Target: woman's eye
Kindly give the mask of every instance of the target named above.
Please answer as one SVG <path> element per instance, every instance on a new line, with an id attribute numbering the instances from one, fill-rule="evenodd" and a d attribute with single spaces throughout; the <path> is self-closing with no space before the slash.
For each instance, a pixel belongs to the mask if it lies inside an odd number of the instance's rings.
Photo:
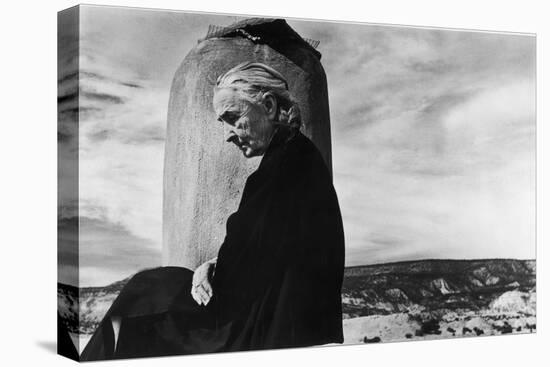
<path id="1" fill-rule="evenodd" d="M 225 121 L 229 124 L 232 125 L 234 125 L 237 120 L 238 120 L 238 116 L 234 115 L 229 115 L 231 116 L 226 117 Z"/>

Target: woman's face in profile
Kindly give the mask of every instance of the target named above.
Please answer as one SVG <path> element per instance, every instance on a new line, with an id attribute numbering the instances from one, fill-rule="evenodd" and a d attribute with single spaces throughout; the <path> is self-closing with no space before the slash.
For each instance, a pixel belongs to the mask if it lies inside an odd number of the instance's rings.
<path id="1" fill-rule="evenodd" d="M 213 101 L 214 109 L 218 120 L 223 124 L 225 141 L 233 143 L 242 151 L 244 156 L 248 158 L 264 154 L 269 144 L 274 128 L 263 103 L 253 103 L 241 97 L 235 90 L 228 88 L 224 88 L 215 91 Z"/>

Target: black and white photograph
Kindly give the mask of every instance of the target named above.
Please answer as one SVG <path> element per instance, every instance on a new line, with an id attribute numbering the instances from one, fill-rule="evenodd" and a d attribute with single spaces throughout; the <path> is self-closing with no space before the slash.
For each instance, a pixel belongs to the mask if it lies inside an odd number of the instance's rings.
<path id="1" fill-rule="evenodd" d="M 536 173 L 537 169 L 536 34 L 412 26 L 93 5 L 80 5 L 57 13 L 57 155 L 58 161 L 57 234 L 58 354 L 80 361 L 87 361 L 324 346 L 333 346 L 537 333 Z"/>

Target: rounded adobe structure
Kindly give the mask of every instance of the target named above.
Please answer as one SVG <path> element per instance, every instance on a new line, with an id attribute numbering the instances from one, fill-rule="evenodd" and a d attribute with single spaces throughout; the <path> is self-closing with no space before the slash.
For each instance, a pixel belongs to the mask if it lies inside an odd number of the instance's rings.
<path id="1" fill-rule="evenodd" d="M 246 179 L 257 167 L 261 158 L 246 159 L 235 146 L 224 142 L 222 126 L 216 119 L 212 104 L 213 90 L 217 77 L 244 60 L 265 63 L 278 71 L 287 79 L 291 93 L 299 104 L 303 123 L 301 131 L 315 143 L 331 171 L 331 152 L 330 125 L 326 76 L 320 61 L 320 53 L 309 43 L 303 39 L 282 19 L 251 18 L 224 28 L 211 26 L 207 35 L 187 55 L 176 72 L 172 84 L 169 103 L 164 168 L 163 211 L 163 264 L 186 267 L 192 270 L 205 261 L 216 256 L 225 235 L 225 222 L 230 214 L 237 209 Z"/>

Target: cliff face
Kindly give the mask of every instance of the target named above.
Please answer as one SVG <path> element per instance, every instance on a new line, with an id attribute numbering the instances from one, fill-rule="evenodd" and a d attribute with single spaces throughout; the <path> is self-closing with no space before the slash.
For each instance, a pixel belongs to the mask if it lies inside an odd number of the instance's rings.
<path id="1" fill-rule="evenodd" d="M 526 260 L 493 259 L 489 260 L 428 260 L 346 268 L 342 292 L 344 316 L 346 318 L 402 312 L 421 308 L 428 311 L 445 310 L 466 310 L 473 311 L 491 308 L 494 301 L 507 292 L 513 291 L 524 294 L 532 293 L 535 289 L 535 260 Z"/>
<path id="2" fill-rule="evenodd" d="M 58 307 L 61 318 L 67 326 L 69 332 L 77 334 L 89 334 L 93 333 L 116 298 L 123 287 L 131 277 L 122 280 L 103 287 L 90 287 L 80 288 L 58 283 Z"/>
<path id="3" fill-rule="evenodd" d="M 435 339 L 467 336 L 494 335 L 513 333 L 528 333 L 536 331 L 536 295 L 535 260 L 522 260 L 493 259 L 489 260 L 427 260 L 347 268 L 342 293 L 344 317 L 343 323 L 345 343 L 359 343 Z"/>

